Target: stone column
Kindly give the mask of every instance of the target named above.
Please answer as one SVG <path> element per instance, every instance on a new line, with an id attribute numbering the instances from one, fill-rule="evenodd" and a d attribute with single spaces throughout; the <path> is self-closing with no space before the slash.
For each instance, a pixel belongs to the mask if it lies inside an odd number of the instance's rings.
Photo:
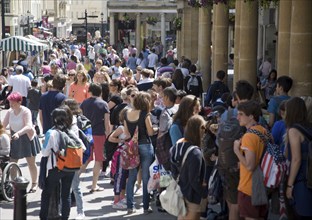
<path id="1" fill-rule="evenodd" d="M 199 28 L 198 35 L 198 58 L 200 70 L 202 74 L 203 80 L 203 88 L 205 92 L 211 83 L 211 7 L 207 7 L 209 8 L 200 8 L 199 11 L 199 25 L 198 30 Z"/>
<path id="2" fill-rule="evenodd" d="M 216 72 L 220 70 L 227 72 L 228 66 L 228 42 L 229 16 L 229 12 L 228 7 L 224 4 L 217 4 L 215 5 L 214 6 L 214 12 L 215 14 L 213 23 L 214 33 L 214 41 L 213 60 L 212 81 L 214 81 L 216 77 L 215 76 Z"/>
<path id="3" fill-rule="evenodd" d="M 278 76 L 284 75 L 288 75 L 289 73 L 289 66 L 290 46 L 289 48 L 290 42 L 290 35 L 291 15 L 291 11 L 292 5 L 291 1 L 280 1 L 279 6 L 278 32 L 277 57 L 277 72 Z"/>
<path id="4" fill-rule="evenodd" d="M 240 26 L 241 8 L 241 1 L 236 1 L 235 4 L 235 23 L 234 42 L 234 67 L 233 86 L 233 91 L 235 88 L 235 84 L 239 79 L 239 54 L 240 36 Z"/>
<path id="5" fill-rule="evenodd" d="M 166 53 L 165 54 L 166 48 L 166 39 L 165 41 L 166 35 L 165 19 L 165 13 L 161 13 L 161 42 L 163 46 L 163 50 L 162 53 L 164 57 Z"/>
<path id="6" fill-rule="evenodd" d="M 191 63 L 196 63 L 198 59 L 198 17 L 199 19 L 198 13 L 199 9 L 197 8 L 193 8 L 187 5 L 187 3 L 185 0 L 184 4 L 184 8 L 182 18 L 181 45 L 182 43 L 181 50 L 181 56 L 184 56 L 188 58 L 193 62 Z"/>
<path id="7" fill-rule="evenodd" d="M 114 13 L 110 13 L 110 45 L 114 45 L 115 43 L 115 15 Z"/>
<path id="8" fill-rule="evenodd" d="M 240 25 L 239 60 L 239 79 L 246 80 L 253 85 L 256 89 L 257 71 L 256 73 L 257 61 L 257 46 L 258 24 L 258 1 L 247 2 L 241 1 L 240 16 Z"/>
<path id="9" fill-rule="evenodd" d="M 142 47 L 141 49 L 141 18 L 140 13 L 137 13 L 136 16 L 136 41 L 135 45 L 138 51 L 138 53 L 136 54 L 138 57 L 140 50 L 141 52 Z"/>
<path id="10" fill-rule="evenodd" d="M 293 0 L 291 4 L 291 30 L 290 34 L 289 63 L 289 75 L 294 81 L 293 86 L 289 93 L 293 96 L 312 96 L 312 27 L 311 23 L 312 19 L 312 1 L 303 1 Z"/>

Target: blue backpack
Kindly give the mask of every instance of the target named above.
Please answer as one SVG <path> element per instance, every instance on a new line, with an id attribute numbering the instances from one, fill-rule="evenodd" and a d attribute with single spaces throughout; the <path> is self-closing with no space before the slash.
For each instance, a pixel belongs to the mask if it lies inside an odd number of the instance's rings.
<path id="1" fill-rule="evenodd" d="M 94 143 L 93 141 L 92 132 L 91 121 L 83 115 L 77 115 L 77 125 L 79 129 L 79 137 L 82 141 L 86 148 L 86 149 L 83 153 L 83 163 L 87 162 L 91 154 L 92 148 Z"/>

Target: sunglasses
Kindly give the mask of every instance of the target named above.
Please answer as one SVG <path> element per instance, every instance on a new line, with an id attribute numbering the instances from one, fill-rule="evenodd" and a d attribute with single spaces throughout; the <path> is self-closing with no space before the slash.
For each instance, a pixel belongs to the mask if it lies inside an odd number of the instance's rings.
<path id="1" fill-rule="evenodd" d="M 75 74 L 68 74 L 68 76 L 75 76 Z"/>
<path id="2" fill-rule="evenodd" d="M 109 86 L 113 86 L 111 87 L 117 86 L 113 84 L 109 84 Z"/>
<path id="3" fill-rule="evenodd" d="M 129 95 L 133 98 L 137 95 L 135 94 L 134 94 Z"/>

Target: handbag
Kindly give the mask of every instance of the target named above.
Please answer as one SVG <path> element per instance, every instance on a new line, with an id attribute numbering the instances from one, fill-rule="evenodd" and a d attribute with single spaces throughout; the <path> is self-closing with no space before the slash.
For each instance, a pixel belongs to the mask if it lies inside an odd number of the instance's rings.
<path id="1" fill-rule="evenodd" d="M 268 199 L 266 189 L 264 183 L 264 178 L 263 173 L 259 165 L 258 165 L 252 174 L 252 189 L 251 202 L 253 206 L 257 206 L 264 205 L 268 204 Z"/>
<path id="2" fill-rule="evenodd" d="M 138 125 L 135 130 L 134 134 L 131 139 L 128 140 L 124 142 L 123 151 L 122 149 L 121 156 L 121 162 L 122 168 L 127 170 L 132 169 L 133 169 L 139 166 L 140 162 L 139 150 L 138 143 Z"/>
<path id="3" fill-rule="evenodd" d="M 180 215 L 185 216 L 186 214 L 186 208 L 184 198 L 179 185 L 178 186 L 179 178 L 180 174 L 176 180 L 172 178 L 167 188 L 160 194 L 159 198 L 163 209 L 164 209 L 170 214 L 175 216 L 179 216 Z M 188 155 L 190 151 L 191 151 L 195 148 L 198 148 L 195 146 L 190 146 L 187 150 L 184 156 L 182 161 L 181 170 Z"/>
<path id="4" fill-rule="evenodd" d="M 171 172 L 166 170 L 160 163 L 159 168 L 160 179 L 159 186 L 163 188 L 168 187 L 172 178 Z"/>

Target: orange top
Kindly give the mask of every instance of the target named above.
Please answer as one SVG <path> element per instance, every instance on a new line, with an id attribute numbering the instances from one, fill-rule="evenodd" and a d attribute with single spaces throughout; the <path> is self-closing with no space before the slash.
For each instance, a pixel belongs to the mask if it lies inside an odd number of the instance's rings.
<path id="1" fill-rule="evenodd" d="M 251 151 L 255 153 L 256 157 L 256 165 L 258 165 L 260 161 L 264 147 L 264 145 L 259 136 L 255 134 L 246 132 L 243 136 L 242 138 L 241 145 L 241 151 Z M 240 162 L 240 178 L 238 188 L 238 190 L 250 196 L 251 196 L 252 192 L 252 172 L 248 171 Z M 257 126 L 252 126 L 251 129 L 254 129 L 259 131 L 264 134 L 266 134 L 266 129 L 264 128 L 260 125 L 255 125 Z"/>
<path id="2" fill-rule="evenodd" d="M 81 103 L 86 99 L 90 97 L 90 94 L 88 92 L 89 85 L 90 84 L 86 83 L 83 85 L 79 85 L 77 84 L 73 83 L 70 85 L 69 92 L 69 97 L 74 99 L 79 103 Z"/>

